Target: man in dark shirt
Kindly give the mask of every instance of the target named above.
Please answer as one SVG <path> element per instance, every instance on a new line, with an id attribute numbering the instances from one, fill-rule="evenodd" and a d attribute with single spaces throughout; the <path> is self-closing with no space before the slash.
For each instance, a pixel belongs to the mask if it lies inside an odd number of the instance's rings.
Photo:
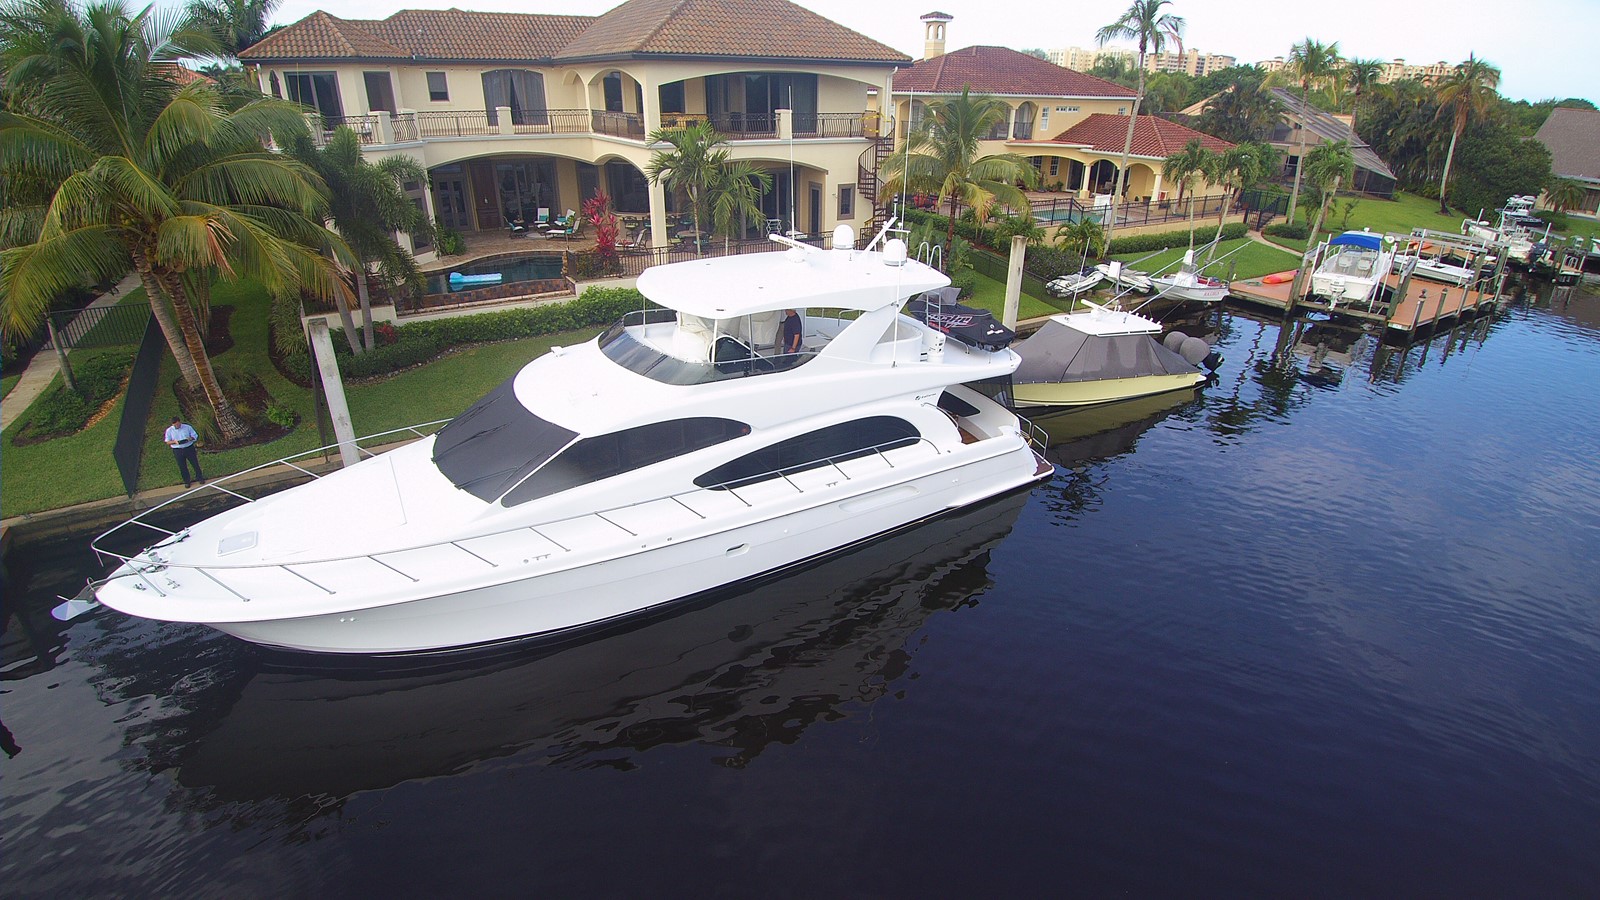
<path id="1" fill-rule="evenodd" d="M 802 339 L 803 327 L 802 321 L 794 309 L 785 310 L 785 317 L 782 328 L 782 346 L 781 353 L 786 354 L 795 354 L 800 352 Z"/>

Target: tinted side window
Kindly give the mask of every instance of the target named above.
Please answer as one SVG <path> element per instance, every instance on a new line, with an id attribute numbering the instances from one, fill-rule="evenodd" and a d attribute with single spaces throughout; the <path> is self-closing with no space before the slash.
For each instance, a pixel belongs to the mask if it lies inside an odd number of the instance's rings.
<path id="1" fill-rule="evenodd" d="M 897 417 L 877 416 L 826 427 L 763 448 L 712 469 L 694 480 L 702 488 L 736 487 L 773 477 L 779 472 L 788 474 L 870 454 L 874 452 L 915 443 L 921 437 L 914 425 Z"/>
<path id="2" fill-rule="evenodd" d="M 745 423 L 720 418 L 702 417 L 656 423 L 580 440 L 540 468 L 509 492 L 503 500 L 505 506 L 512 506 L 588 483 L 611 477 L 748 434 L 750 429 Z"/>

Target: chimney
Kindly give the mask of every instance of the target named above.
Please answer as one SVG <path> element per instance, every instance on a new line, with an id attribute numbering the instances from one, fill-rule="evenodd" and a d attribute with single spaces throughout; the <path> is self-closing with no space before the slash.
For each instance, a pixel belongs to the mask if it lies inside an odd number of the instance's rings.
<path id="1" fill-rule="evenodd" d="M 934 11 L 920 17 L 925 29 L 925 39 L 923 59 L 930 59 L 944 55 L 946 43 L 946 26 L 953 18 L 950 14 Z"/>

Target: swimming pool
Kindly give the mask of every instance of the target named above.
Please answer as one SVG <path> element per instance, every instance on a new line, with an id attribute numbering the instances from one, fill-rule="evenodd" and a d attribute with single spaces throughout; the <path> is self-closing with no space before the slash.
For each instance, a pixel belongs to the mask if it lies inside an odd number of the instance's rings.
<path id="1" fill-rule="evenodd" d="M 507 283 L 559 278 L 562 274 L 562 253 L 536 253 L 528 255 L 487 259 L 432 273 L 427 276 L 426 294 L 440 294 L 486 286 L 481 284 L 464 284 L 453 287 L 449 284 L 448 277 L 453 272 L 468 275 L 500 273 L 502 277 L 499 283 Z"/>

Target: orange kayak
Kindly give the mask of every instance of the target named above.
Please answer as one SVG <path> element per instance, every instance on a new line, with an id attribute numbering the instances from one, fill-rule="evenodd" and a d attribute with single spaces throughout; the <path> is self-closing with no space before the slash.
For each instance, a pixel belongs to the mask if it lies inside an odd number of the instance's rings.
<path id="1" fill-rule="evenodd" d="M 1261 280 L 1263 284 L 1279 284 L 1291 282 L 1296 274 L 1297 270 L 1290 270 L 1265 276 Z"/>

